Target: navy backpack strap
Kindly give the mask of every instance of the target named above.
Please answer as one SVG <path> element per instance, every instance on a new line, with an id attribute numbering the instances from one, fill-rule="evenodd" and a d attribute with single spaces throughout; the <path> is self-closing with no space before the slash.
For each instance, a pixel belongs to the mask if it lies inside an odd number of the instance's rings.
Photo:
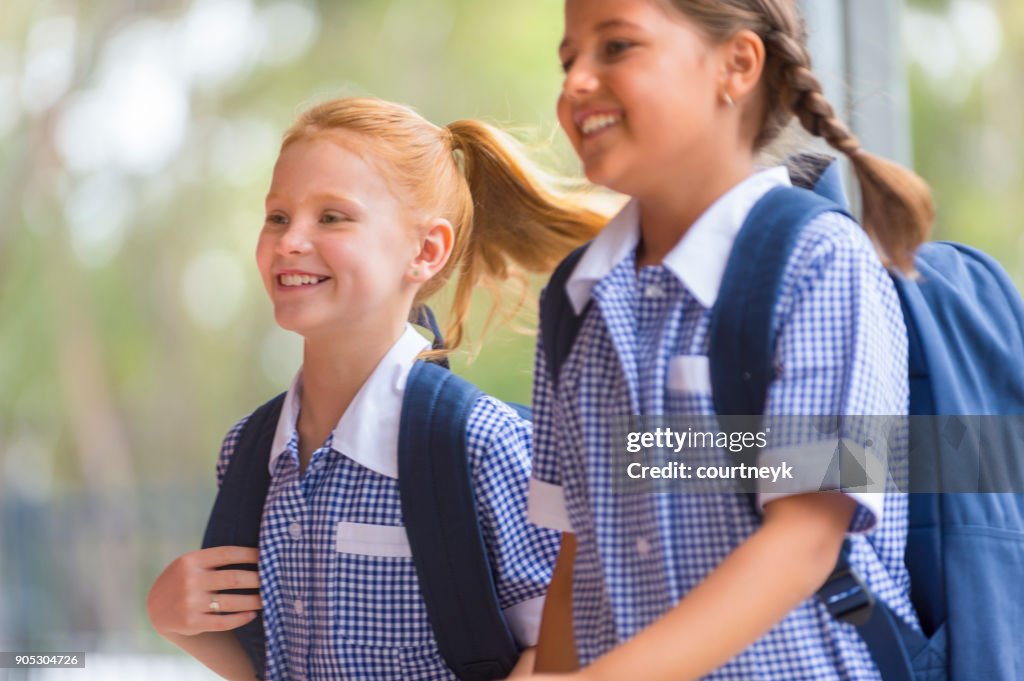
<path id="1" fill-rule="evenodd" d="M 568 255 L 557 267 L 547 285 L 540 309 L 540 324 L 541 338 L 551 384 L 557 384 L 561 366 L 570 353 L 587 311 L 586 308 L 580 315 L 576 314 L 566 291 L 566 284 L 589 245 L 589 243 L 578 248 Z"/>
<path id="2" fill-rule="evenodd" d="M 737 236 L 726 266 L 717 300 L 712 312 L 709 333 L 710 339 L 709 360 L 715 410 L 719 416 L 737 415 L 758 416 L 763 414 L 768 388 L 775 376 L 773 366 L 776 342 L 773 332 L 775 307 L 787 263 L 800 233 L 808 223 L 823 212 L 834 211 L 847 214 L 839 205 L 810 191 L 792 187 L 779 187 L 770 191 L 754 206 Z"/>
<path id="3" fill-rule="evenodd" d="M 802 229 L 819 214 L 829 211 L 845 212 L 837 203 L 804 189 L 782 186 L 771 190 L 755 204 L 738 233 L 726 265 L 717 299 L 712 311 L 709 329 L 709 362 L 713 400 L 720 427 L 726 432 L 748 432 L 758 428 L 749 418 L 763 415 L 769 385 L 775 377 L 774 360 L 776 341 L 773 333 L 775 308 L 787 263 Z M 733 454 L 737 464 L 756 465 L 756 448 Z M 756 509 L 756 479 L 740 481 Z"/>
<path id="4" fill-rule="evenodd" d="M 410 318 L 411 323 L 429 330 L 433 336 L 432 347 L 433 350 L 441 350 L 445 349 L 445 342 L 441 331 L 434 314 L 431 308 L 425 304 L 420 304 L 413 308 Z M 430 360 L 430 361 L 447 369 L 451 367 L 447 355 Z"/>
<path id="5" fill-rule="evenodd" d="M 488 681 L 507 677 L 520 655 L 499 604 L 493 574 L 477 516 L 466 443 L 466 428 L 472 408 L 482 394 L 475 386 L 433 363 L 416 362 L 408 378 L 401 416 L 398 453 L 400 498 L 403 517 L 422 594 L 438 647 L 449 667 L 462 681 Z"/>
<path id="6" fill-rule="evenodd" d="M 243 427 L 217 494 L 204 536 L 202 547 L 231 546 L 258 547 L 261 518 L 270 481 L 269 468 L 270 451 L 278 420 L 286 394 L 282 393 L 257 409 L 249 418 Z M 262 615 L 233 631 L 245 650 L 259 678 L 264 678 L 266 659 Z M 256 564 L 226 565 L 219 569 L 239 569 L 256 570 Z M 257 594 L 257 589 L 227 590 L 223 593 Z"/>
<path id="7" fill-rule="evenodd" d="M 884 681 L 916 681 L 911 658 L 917 655 L 927 643 L 919 633 L 913 630 L 883 602 L 874 596 L 850 562 L 850 547 L 848 539 L 844 543 L 832 574 L 818 591 L 817 596 L 836 619 L 854 625 L 864 642 Z"/>

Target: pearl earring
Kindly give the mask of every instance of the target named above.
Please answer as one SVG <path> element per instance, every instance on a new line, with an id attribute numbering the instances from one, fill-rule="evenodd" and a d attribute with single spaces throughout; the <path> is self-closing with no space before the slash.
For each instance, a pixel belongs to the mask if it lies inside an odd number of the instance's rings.
<path id="1" fill-rule="evenodd" d="M 735 108 L 735 103 L 729 93 L 723 91 L 722 98 L 726 105 L 730 108 Z"/>

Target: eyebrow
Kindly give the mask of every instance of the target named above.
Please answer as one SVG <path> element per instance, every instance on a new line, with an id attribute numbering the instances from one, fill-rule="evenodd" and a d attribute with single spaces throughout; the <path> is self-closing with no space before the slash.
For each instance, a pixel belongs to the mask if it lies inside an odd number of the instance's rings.
<path id="1" fill-rule="evenodd" d="M 320 202 L 334 202 L 344 204 L 347 208 L 359 211 L 366 211 L 364 206 L 359 200 L 330 192 L 319 192 L 308 197 L 312 200 Z M 280 194 L 275 194 L 271 193 L 266 196 L 265 203 L 269 203 L 285 198 Z"/>
<path id="2" fill-rule="evenodd" d="M 641 28 L 639 25 L 620 18 L 612 18 L 602 21 L 594 26 L 593 31 L 599 33 L 611 28 L 619 28 L 623 27 L 634 28 Z M 558 49 L 560 52 L 570 45 L 571 41 L 567 38 L 563 38 Z"/>

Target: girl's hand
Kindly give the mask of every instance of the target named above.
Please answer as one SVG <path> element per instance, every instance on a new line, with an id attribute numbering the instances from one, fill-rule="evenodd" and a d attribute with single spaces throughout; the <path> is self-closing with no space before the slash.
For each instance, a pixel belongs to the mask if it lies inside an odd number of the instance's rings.
<path id="1" fill-rule="evenodd" d="M 251 621 L 262 607 L 260 596 L 217 593 L 225 589 L 259 589 L 258 572 L 247 570 L 217 570 L 222 566 L 238 564 L 256 564 L 258 560 L 258 549 L 247 547 L 224 546 L 200 550 L 187 553 L 174 560 L 154 582 L 147 599 L 147 610 L 152 625 L 157 632 L 166 637 L 174 634 L 191 636 L 205 632 L 231 630 Z"/>

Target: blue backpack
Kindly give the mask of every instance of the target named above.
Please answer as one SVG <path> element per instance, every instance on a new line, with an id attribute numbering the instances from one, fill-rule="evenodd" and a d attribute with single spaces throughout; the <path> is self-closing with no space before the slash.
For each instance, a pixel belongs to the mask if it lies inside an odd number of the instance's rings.
<path id="1" fill-rule="evenodd" d="M 910 495 L 908 537 L 905 558 L 911 580 L 911 596 L 923 631 L 914 631 L 870 592 L 850 564 L 845 545 L 833 573 L 817 594 L 835 617 L 857 627 L 885 681 L 1020 681 L 1024 670 L 1024 493 L 926 493 Z M 963 459 L 978 459 L 966 437 L 950 443 L 949 424 L 966 415 L 1024 415 L 1024 303 L 1009 277 L 991 257 L 961 244 L 929 243 L 916 256 L 917 279 L 893 274 L 908 331 L 910 415 L 949 415 L 946 419 L 911 421 L 911 482 L 915 475 L 914 451 L 930 454 L 917 468 L 949 479 L 963 468 Z M 801 188 L 778 188 L 768 193 L 752 210 L 733 245 L 711 322 L 709 360 L 715 408 L 718 415 L 763 415 L 768 386 L 774 378 L 772 319 L 784 269 L 800 231 L 815 217 L 825 211 L 847 212 L 837 164 L 819 157 L 805 157 L 800 161 L 816 170 Z M 565 293 L 565 285 L 586 246 L 568 256 L 552 276 L 541 310 L 542 341 L 552 381 L 556 380 L 587 311 L 577 317 Z"/>
<path id="2" fill-rule="evenodd" d="M 408 377 L 401 411 L 398 453 L 400 503 L 421 592 L 439 651 L 454 674 L 463 681 L 488 681 L 506 678 L 521 654 L 500 607 L 491 566 L 477 516 L 466 445 L 466 428 L 471 410 L 483 393 L 476 386 L 448 371 L 446 363 L 416 361 Z M 217 495 L 203 540 L 203 548 L 228 545 L 257 547 L 263 508 L 270 482 L 269 454 L 285 395 L 281 394 L 257 409 L 245 424 Z M 266 655 L 262 613 L 255 619 L 234 631 L 261 679 L 265 678 Z M 428 323 L 435 334 L 435 347 L 440 345 L 440 333 L 427 310 Z M 523 418 L 530 418 L 529 408 L 510 404 Z M 221 569 L 256 569 L 256 565 L 230 565 Z M 257 593 L 252 590 L 232 590 L 224 593 Z"/>

